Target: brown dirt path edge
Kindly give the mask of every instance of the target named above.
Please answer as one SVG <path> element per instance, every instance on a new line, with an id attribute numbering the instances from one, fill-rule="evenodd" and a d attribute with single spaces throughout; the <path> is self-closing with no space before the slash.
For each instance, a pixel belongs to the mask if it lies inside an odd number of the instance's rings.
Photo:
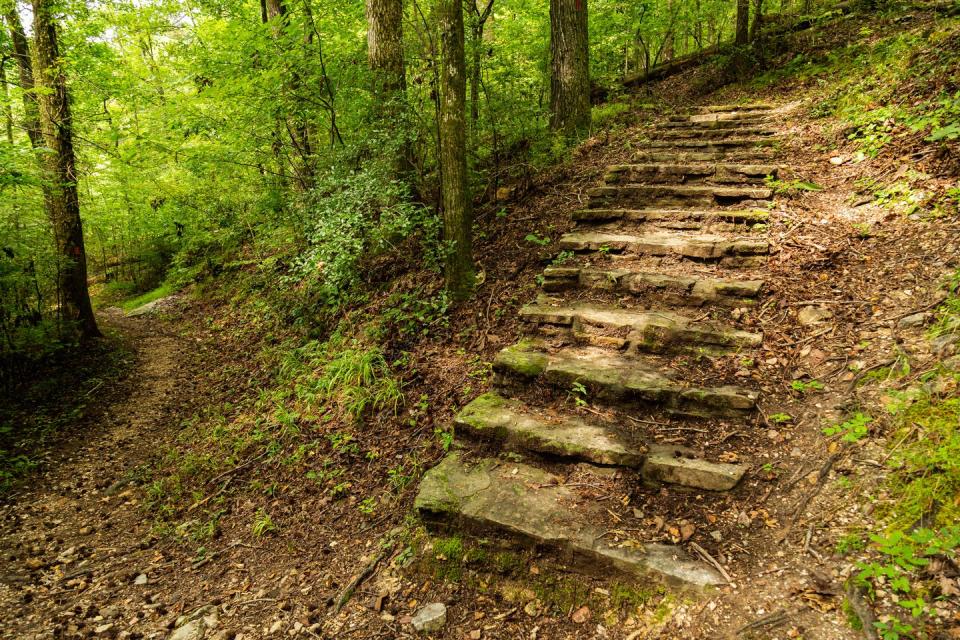
<path id="1" fill-rule="evenodd" d="M 129 375 L 119 383 L 120 388 L 101 391 L 93 400 L 92 419 L 81 421 L 83 430 L 65 437 L 44 468 L 0 506 L 0 638 L 55 637 L 82 637 L 94 634 L 112 636 L 108 627 L 120 610 L 94 610 L 85 603 L 93 593 L 131 582 L 152 562 L 151 542 L 138 504 L 140 492 L 135 490 L 137 468 L 147 463 L 176 432 L 181 414 L 191 403 L 198 349 L 185 338 L 168 332 L 152 317 L 128 318 L 116 311 L 102 314 L 100 320 L 113 333 L 119 333 L 134 353 L 136 362 Z"/>

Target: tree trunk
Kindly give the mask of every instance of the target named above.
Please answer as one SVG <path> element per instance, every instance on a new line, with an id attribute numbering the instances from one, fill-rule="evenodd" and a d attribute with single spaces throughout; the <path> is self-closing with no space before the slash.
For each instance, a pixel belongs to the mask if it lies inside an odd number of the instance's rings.
<path id="1" fill-rule="evenodd" d="M 551 97 L 550 101 L 551 115 L 550 125 L 553 130 L 568 135 L 584 134 L 590 130 L 591 120 L 587 0 L 550 0 Z"/>
<path id="2" fill-rule="evenodd" d="M 403 0 L 366 0 L 366 14 L 368 29 L 367 36 L 369 65 L 374 77 L 374 96 L 382 104 L 398 99 L 406 88 L 402 22 L 403 16 Z"/>
<path id="3" fill-rule="evenodd" d="M 754 17 L 751 25 L 750 38 L 750 42 L 756 42 L 760 36 L 762 23 L 763 7 L 763 0 L 754 0 Z"/>
<path id="4" fill-rule="evenodd" d="M 469 94 L 471 145 L 475 145 L 479 118 L 479 97 L 482 67 L 482 59 L 484 47 L 483 39 L 486 21 L 491 14 L 495 0 L 488 0 L 484 10 L 480 11 L 477 5 L 477 0 L 469 0 L 472 12 L 470 19 L 471 33 L 471 61 Z"/>
<path id="5" fill-rule="evenodd" d="M 395 139 L 405 135 L 401 116 L 405 108 L 406 85 L 403 40 L 403 0 L 366 0 L 368 61 L 373 77 L 374 112 Z M 410 145 L 404 140 L 391 140 L 397 144 L 394 169 L 399 177 L 411 172 L 412 166 Z"/>
<path id="6" fill-rule="evenodd" d="M 440 149 L 441 193 L 444 239 L 449 246 L 445 266 L 447 287 L 454 300 L 460 301 L 469 297 L 475 285 L 475 277 L 472 254 L 472 201 L 469 191 L 466 156 L 466 82 L 462 0 L 439 0 L 439 21 L 441 48 L 440 98 L 441 98 L 439 131 Z"/>
<path id="7" fill-rule="evenodd" d="M 0 60 L 0 85 L 2 85 L 3 98 L 4 124 L 5 132 L 7 140 L 10 145 L 14 145 L 13 126 L 13 115 L 10 100 L 9 88 L 6 73 L 6 57 Z"/>
<path id="8" fill-rule="evenodd" d="M 291 116 L 286 119 L 285 126 L 294 151 L 300 158 L 300 167 L 293 166 L 297 174 L 299 186 L 303 190 L 309 190 L 314 184 L 314 162 L 311 138 L 308 125 L 303 118 L 296 116 Z M 271 24 L 275 39 L 282 39 L 289 25 L 289 18 L 286 4 L 284 0 L 266 0 L 263 6 L 268 20 Z M 285 89 L 291 98 L 285 106 L 285 110 L 298 99 L 297 96 L 302 84 L 299 74 L 294 70 L 288 74 L 290 78 L 285 81 Z M 282 54 L 287 56 L 292 54 L 286 51 Z"/>
<path id="9" fill-rule="evenodd" d="M 76 323 L 82 339 L 101 335 L 96 323 L 88 291 L 86 258 L 80 213 L 69 95 L 58 45 L 58 39 L 51 0 L 33 0 L 34 18 L 33 27 L 35 38 L 34 76 L 38 85 L 43 88 L 40 98 L 40 117 L 41 129 L 46 148 L 44 163 L 49 186 L 45 197 L 47 211 L 53 226 L 57 250 L 62 262 L 59 267 L 58 282 L 65 319 Z"/>
<path id="10" fill-rule="evenodd" d="M 749 42 L 749 26 L 750 0 L 737 0 L 736 13 L 736 28 L 735 43 L 739 46 L 747 45 Z"/>
<path id="11" fill-rule="evenodd" d="M 4 17 L 7 23 L 13 48 L 13 56 L 17 65 L 22 97 L 24 116 L 24 127 L 33 148 L 38 148 L 42 146 L 42 136 L 40 131 L 39 112 L 37 97 L 34 91 L 34 80 L 29 45 L 14 3 L 11 3 Z"/>

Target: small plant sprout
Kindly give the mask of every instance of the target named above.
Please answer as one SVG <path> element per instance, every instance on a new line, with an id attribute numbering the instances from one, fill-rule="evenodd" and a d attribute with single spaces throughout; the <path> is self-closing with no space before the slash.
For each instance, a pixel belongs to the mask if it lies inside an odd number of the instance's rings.
<path id="1" fill-rule="evenodd" d="M 277 527 L 267 512 L 261 508 L 256 513 L 252 527 L 252 532 L 255 538 L 260 538 L 269 533 L 276 531 Z"/>

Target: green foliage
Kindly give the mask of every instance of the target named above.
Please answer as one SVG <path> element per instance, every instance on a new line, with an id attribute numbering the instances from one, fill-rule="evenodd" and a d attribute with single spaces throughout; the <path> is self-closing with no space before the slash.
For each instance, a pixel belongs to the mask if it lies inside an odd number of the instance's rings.
<path id="1" fill-rule="evenodd" d="M 821 381 L 815 380 L 804 381 L 802 380 L 793 380 L 791 383 L 791 389 L 800 394 L 806 394 L 811 392 L 822 391 L 825 389 L 825 385 Z"/>
<path id="2" fill-rule="evenodd" d="M 823 434 L 830 437 L 840 435 L 842 441 L 852 443 L 858 442 L 868 435 L 869 431 L 868 425 L 874 420 L 871 417 L 861 412 L 857 412 L 851 417 L 845 421 L 839 424 L 826 427 L 822 429 Z"/>
<path id="3" fill-rule="evenodd" d="M 301 347 L 290 350 L 280 368 L 281 379 L 293 385 L 296 394 L 309 408 L 331 403 L 355 419 L 359 419 L 368 411 L 386 410 L 395 413 L 404 402 L 402 386 L 379 348 L 364 344 L 361 340 L 344 338 L 338 333 L 325 342 L 311 341 Z"/>
<path id="4" fill-rule="evenodd" d="M 256 513 L 252 526 L 252 532 L 255 538 L 260 538 L 269 533 L 277 531 L 277 527 L 267 512 L 261 508 Z"/>
<path id="5" fill-rule="evenodd" d="M 778 195 L 794 195 L 801 192 L 811 192 L 822 191 L 823 187 L 812 182 L 798 179 L 789 181 L 784 181 L 768 176 L 765 181 L 767 185 Z"/>

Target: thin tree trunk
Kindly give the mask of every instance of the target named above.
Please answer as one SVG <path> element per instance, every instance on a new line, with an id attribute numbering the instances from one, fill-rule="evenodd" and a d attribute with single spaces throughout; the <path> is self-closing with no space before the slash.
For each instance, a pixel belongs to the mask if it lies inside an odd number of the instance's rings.
<path id="1" fill-rule="evenodd" d="M 763 0 L 754 0 L 754 17 L 751 25 L 750 40 L 752 42 L 756 42 L 760 36 L 763 17 Z"/>
<path id="2" fill-rule="evenodd" d="M 75 157 L 73 146 L 70 98 L 59 52 L 58 39 L 51 0 L 33 0 L 35 45 L 34 74 L 37 84 L 44 89 L 40 98 L 40 116 L 42 135 L 48 150 L 45 154 L 46 179 L 50 183 L 46 198 L 48 214 L 53 225 L 58 253 L 62 261 L 59 271 L 58 286 L 61 292 L 64 315 L 68 321 L 76 322 L 82 339 L 101 335 L 96 323 L 88 291 L 86 258 L 79 203 Z"/>
<path id="3" fill-rule="evenodd" d="M 469 297 L 475 285 L 475 275 L 472 254 L 472 200 L 470 196 L 466 157 L 466 82 L 462 0 L 439 0 L 438 14 L 441 44 L 441 60 L 440 89 L 441 97 L 439 131 L 440 149 L 441 193 L 444 239 L 449 245 L 445 271 L 447 287 L 454 300 L 463 300 Z"/>
<path id="4" fill-rule="evenodd" d="M 10 102 L 10 96 L 8 83 L 6 73 L 6 58 L 0 59 L 0 85 L 2 85 L 4 107 L 3 105 L 6 138 L 10 145 L 14 145 L 13 124 L 13 117 L 12 108 Z"/>
<path id="5" fill-rule="evenodd" d="M 736 30 L 735 41 L 736 45 L 741 46 L 745 45 L 749 43 L 749 26 L 750 0 L 737 0 L 736 13 Z"/>
<path id="6" fill-rule="evenodd" d="M 584 134 L 590 130 L 591 120 L 587 0 L 550 0 L 551 97 L 550 102 L 551 119 L 550 128 L 566 135 Z"/>
<path id="7" fill-rule="evenodd" d="M 14 4 L 12 2 L 4 16 L 7 23 L 13 48 L 13 56 L 17 64 L 24 112 L 24 127 L 33 148 L 38 148 L 42 146 L 42 136 L 40 131 L 39 112 L 37 97 L 34 91 L 34 77 L 29 46 L 21 21 Z"/>
<path id="8" fill-rule="evenodd" d="M 483 39 L 486 22 L 492 11 L 495 0 L 489 0 L 482 12 L 477 6 L 477 0 L 469 0 L 473 15 L 470 20 L 471 28 L 471 44 L 470 97 L 470 122 L 471 144 L 475 145 L 477 131 L 479 120 L 479 99 L 482 65 L 482 58 L 484 46 Z"/>

